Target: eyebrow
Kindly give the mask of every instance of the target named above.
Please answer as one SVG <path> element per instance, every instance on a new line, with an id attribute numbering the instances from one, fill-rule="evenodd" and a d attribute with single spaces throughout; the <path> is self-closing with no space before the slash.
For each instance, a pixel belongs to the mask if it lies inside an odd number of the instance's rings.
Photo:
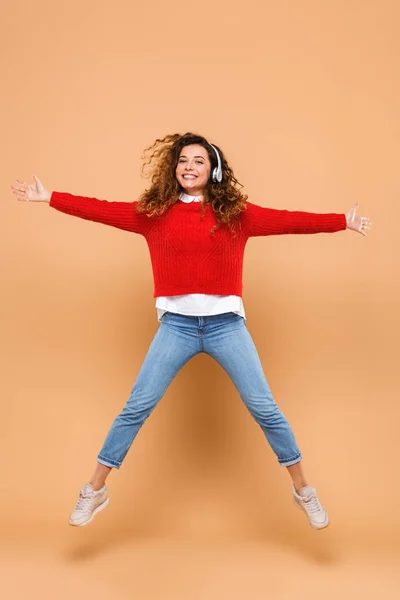
<path id="1" fill-rule="evenodd" d="M 205 157 L 201 156 L 194 156 L 194 158 L 200 158 L 204 160 L 205 160 Z M 187 158 L 187 156 L 186 155 L 182 155 L 178 158 Z"/>

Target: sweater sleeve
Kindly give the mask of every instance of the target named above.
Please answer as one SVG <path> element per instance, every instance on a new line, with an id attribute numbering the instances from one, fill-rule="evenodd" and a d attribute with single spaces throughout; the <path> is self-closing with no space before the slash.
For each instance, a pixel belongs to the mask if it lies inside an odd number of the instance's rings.
<path id="1" fill-rule="evenodd" d="M 108 225 L 124 230 L 144 235 L 147 233 L 150 228 L 152 221 L 145 213 L 140 213 L 136 212 L 137 201 L 133 202 L 113 202 L 59 192 L 54 191 L 51 196 L 49 205 L 61 212 L 84 219 Z"/>
<path id="2" fill-rule="evenodd" d="M 247 207 L 243 214 L 243 220 L 242 224 L 243 230 L 248 237 L 257 236 L 277 235 L 288 234 L 302 234 L 331 233 L 347 229 L 345 214 L 328 213 L 326 214 L 318 214 L 299 211 L 293 211 L 274 209 L 263 207 L 247 202 Z"/>

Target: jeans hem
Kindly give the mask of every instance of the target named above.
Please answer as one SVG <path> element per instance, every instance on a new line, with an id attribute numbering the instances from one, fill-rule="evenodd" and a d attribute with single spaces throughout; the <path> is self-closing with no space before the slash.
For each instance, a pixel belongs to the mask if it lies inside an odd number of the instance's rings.
<path id="1" fill-rule="evenodd" d="M 291 466 L 301 461 L 303 459 L 302 458 L 301 454 L 299 454 L 294 457 L 287 459 L 278 459 L 279 463 L 283 466 L 286 467 Z"/>
<path id="2" fill-rule="evenodd" d="M 102 456 L 100 454 L 97 458 L 97 462 L 103 465 L 108 467 L 113 468 L 119 469 L 121 465 L 120 461 L 119 463 L 115 461 L 100 457 Z"/>

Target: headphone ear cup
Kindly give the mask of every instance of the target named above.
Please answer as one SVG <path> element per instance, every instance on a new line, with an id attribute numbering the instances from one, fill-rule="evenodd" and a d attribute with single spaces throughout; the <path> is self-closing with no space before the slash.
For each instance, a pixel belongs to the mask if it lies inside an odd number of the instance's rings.
<path id="1" fill-rule="evenodd" d="M 213 169 L 212 174 L 212 181 L 215 182 L 221 182 L 223 177 L 222 169 L 222 165 L 220 156 L 216 147 L 211 144 L 209 144 L 214 150 L 215 154 L 217 158 L 218 166 Z"/>

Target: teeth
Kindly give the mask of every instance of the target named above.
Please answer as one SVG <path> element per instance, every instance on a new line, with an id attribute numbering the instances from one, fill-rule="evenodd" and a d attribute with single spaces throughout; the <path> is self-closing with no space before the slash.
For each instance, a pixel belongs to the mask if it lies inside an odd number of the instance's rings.
<path id="1" fill-rule="evenodd" d="M 186 179 L 195 179 L 196 177 L 197 176 L 188 175 L 184 175 L 183 178 Z"/>

